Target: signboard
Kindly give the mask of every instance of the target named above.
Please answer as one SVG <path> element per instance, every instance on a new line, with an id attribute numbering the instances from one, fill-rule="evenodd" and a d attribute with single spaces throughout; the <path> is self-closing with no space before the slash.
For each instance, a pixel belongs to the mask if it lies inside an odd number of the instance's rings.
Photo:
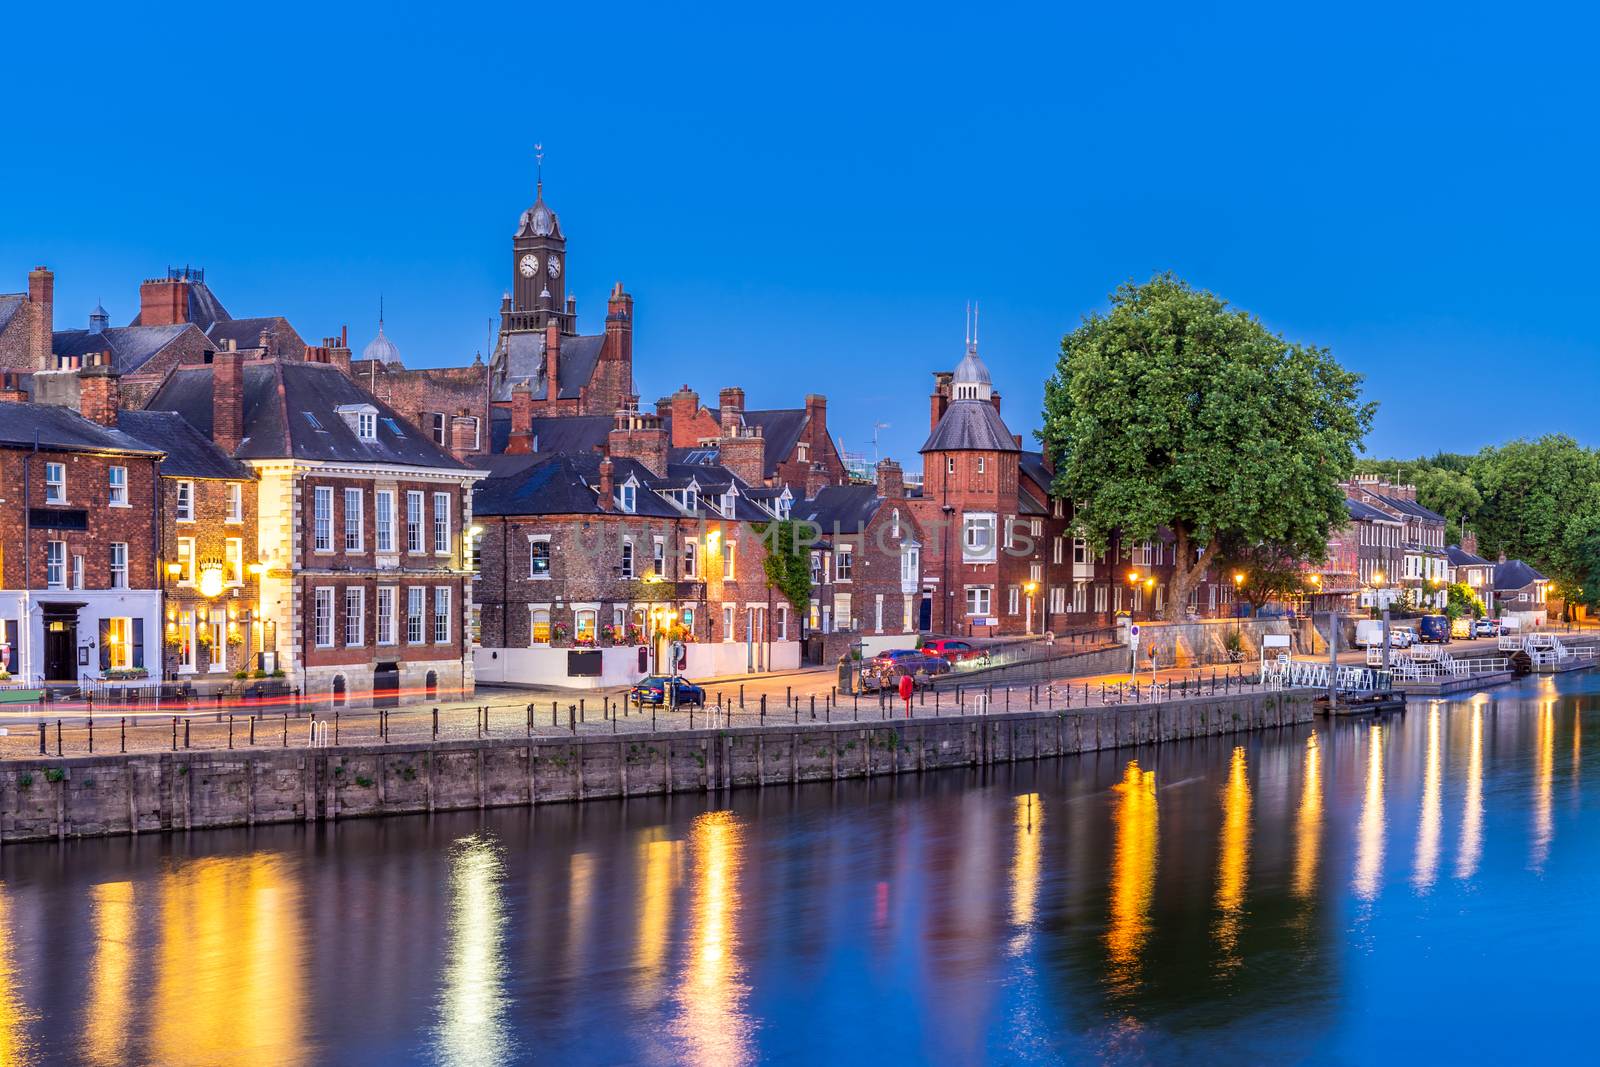
<path id="1" fill-rule="evenodd" d="M 1141 628 L 1137 623 L 1129 625 L 1129 635 L 1130 643 L 1137 645 L 1140 640 Z"/>

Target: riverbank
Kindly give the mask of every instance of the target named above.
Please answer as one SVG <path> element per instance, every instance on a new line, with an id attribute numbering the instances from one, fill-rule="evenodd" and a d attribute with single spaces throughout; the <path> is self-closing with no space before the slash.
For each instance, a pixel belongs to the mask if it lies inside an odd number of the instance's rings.
<path id="1" fill-rule="evenodd" d="M 1136 706 L 729 728 L 547 738 L 497 738 L 400 744 L 148 753 L 6 760 L 0 767 L 0 843 L 299 822 L 747 788 L 907 773 L 1041 758 L 1286 726 L 1312 721 L 1315 693 L 1262 691 Z"/>

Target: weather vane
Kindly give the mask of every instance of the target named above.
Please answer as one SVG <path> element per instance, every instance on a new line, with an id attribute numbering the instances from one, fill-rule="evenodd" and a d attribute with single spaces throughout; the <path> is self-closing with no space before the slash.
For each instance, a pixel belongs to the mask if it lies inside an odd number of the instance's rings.
<path id="1" fill-rule="evenodd" d="M 542 191 L 542 160 L 543 156 L 542 147 L 542 143 L 535 143 L 536 167 L 536 185 L 538 190 Z"/>

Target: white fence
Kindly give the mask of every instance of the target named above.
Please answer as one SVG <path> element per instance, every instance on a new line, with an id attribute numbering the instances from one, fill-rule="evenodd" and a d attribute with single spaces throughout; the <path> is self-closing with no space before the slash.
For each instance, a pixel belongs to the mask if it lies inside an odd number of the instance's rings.
<path id="1" fill-rule="evenodd" d="M 1281 654 L 1275 662 L 1268 664 L 1263 675 L 1263 683 L 1273 689 L 1298 688 L 1329 689 L 1331 684 L 1341 692 L 1384 692 L 1392 686 L 1391 673 L 1359 665 L 1341 664 L 1335 667 L 1326 662 L 1292 659 Z"/>

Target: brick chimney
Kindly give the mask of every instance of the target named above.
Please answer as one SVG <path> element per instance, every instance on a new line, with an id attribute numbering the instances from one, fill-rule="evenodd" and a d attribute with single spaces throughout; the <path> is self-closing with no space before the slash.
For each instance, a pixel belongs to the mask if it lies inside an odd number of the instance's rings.
<path id="1" fill-rule="evenodd" d="M 610 456 L 635 460 L 657 477 L 664 476 L 667 468 L 669 444 L 667 433 L 659 414 L 643 413 L 631 408 L 616 411 L 613 427 L 609 433 L 607 446 Z"/>
<path id="2" fill-rule="evenodd" d="M 45 370 L 54 369 L 52 334 L 53 330 L 53 273 L 42 264 L 28 273 L 28 304 L 31 310 L 27 340 L 30 367 L 35 370 Z"/>
<path id="3" fill-rule="evenodd" d="M 476 419 L 463 407 L 451 420 L 449 437 L 451 454 L 458 460 L 464 460 L 479 449 L 480 428 Z"/>
<path id="4" fill-rule="evenodd" d="M 22 373 L 15 371 L 0 371 L 0 403 L 27 403 L 29 398 L 23 383 Z"/>
<path id="5" fill-rule="evenodd" d="M 350 374 L 351 352 L 348 342 L 348 326 L 343 326 L 339 335 L 323 338 L 320 346 L 307 346 L 305 358 L 309 362 L 320 362 L 335 366 L 348 376 Z"/>
<path id="6" fill-rule="evenodd" d="M 1001 411 L 1001 393 L 997 390 L 992 390 L 991 395 L 991 403 L 996 412 Z"/>
<path id="7" fill-rule="evenodd" d="M 764 472 L 765 443 L 761 428 L 757 426 L 743 427 L 733 423 L 721 437 L 712 442 L 718 449 L 718 462 L 726 469 L 750 485 L 759 486 L 765 483 Z"/>
<path id="8" fill-rule="evenodd" d="M 625 292 L 619 280 L 608 297 L 604 345 L 601 359 L 612 359 L 626 362 L 631 365 L 632 356 L 633 304 L 632 296 Z"/>
<path id="9" fill-rule="evenodd" d="M 558 399 L 560 386 L 559 375 L 560 345 L 561 334 L 559 321 L 553 318 L 546 324 L 545 335 L 546 367 L 547 377 L 547 400 L 553 403 Z"/>
<path id="10" fill-rule="evenodd" d="M 1475 531 L 1468 530 L 1461 536 L 1460 547 L 1463 552 L 1473 555 L 1479 555 L 1478 548 L 1478 539 Z"/>
<path id="11" fill-rule="evenodd" d="M 614 481 L 613 464 L 610 456 L 601 458 L 599 465 L 598 490 L 598 504 L 602 511 L 609 512 L 614 509 Z"/>
<path id="12" fill-rule="evenodd" d="M 182 324 L 189 321 L 189 307 L 190 281 L 180 278 L 149 279 L 141 283 L 139 324 L 146 326 Z"/>
<path id="13" fill-rule="evenodd" d="M 243 402 L 242 357 L 235 344 L 230 340 L 226 348 L 212 354 L 213 419 L 212 437 L 217 446 L 230 455 L 237 449 L 243 437 Z"/>
<path id="14" fill-rule="evenodd" d="M 101 365 L 79 371 L 80 411 L 83 416 L 102 426 L 115 428 L 120 399 L 119 374 L 112 366 Z"/>
<path id="15" fill-rule="evenodd" d="M 811 446 L 811 460 L 814 464 L 819 461 L 823 450 L 822 445 L 828 438 L 826 418 L 826 396 L 819 394 L 808 394 L 805 398 L 805 408 L 807 419 L 807 429 L 808 439 Z"/>
<path id="16" fill-rule="evenodd" d="M 883 459 L 877 464 L 876 471 L 877 494 L 884 499 L 900 499 L 905 497 L 905 485 L 902 467 L 898 462 L 891 459 Z"/>
<path id="17" fill-rule="evenodd" d="M 692 447 L 698 442 L 699 436 L 695 428 L 696 419 L 700 407 L 698 394 L 692 390 L 685 384 L 670 397 L 672 424 L 672 445 L 676 448 Z"/>
<path id="18" fill-rule="evenodd" d="M 745 406 L 745 396 L 742 388 L 730 387 L 721 390 L 719 396 L 719 422 L 725 433 L 730 426 L 738 427 L 742 422 L 742 416 Z"/>
<path id="19" fill-rule="evenodd" d="M 532 452 L 532 395 L 531 386 L 525 381 L 514 386 L 511 391 L 511 429 L 506 449 L 507 454 L 526 454 Z"/>
<path id="20" fill-rule="evenodd" d="M 954 375 L 950 372 L 934 372 L 935 386 L 934 392 L 930 396 L 930 431 L 937 426 L 948 406 L 951 380 Z"/>

